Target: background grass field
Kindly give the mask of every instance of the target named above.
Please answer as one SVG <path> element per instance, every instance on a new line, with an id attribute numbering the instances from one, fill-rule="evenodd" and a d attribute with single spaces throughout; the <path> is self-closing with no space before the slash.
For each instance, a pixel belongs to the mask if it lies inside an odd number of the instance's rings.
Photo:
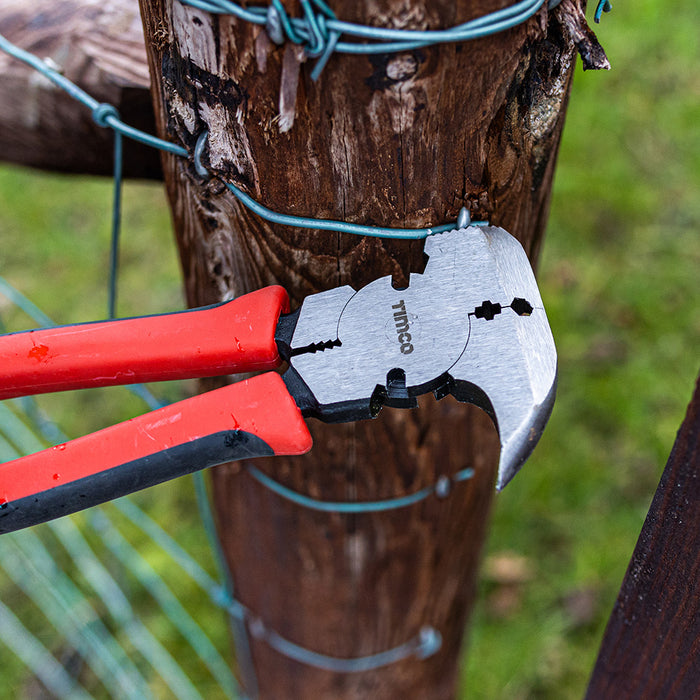
<path id="1" fill-rule="evenodd" d="M 651 0 L 617 1 L 613 13 L 604 17 L 598 32 L 614 67 L 610 74 L 577 73 L 558 167 L 551 218 L 539 272 L 542 293 L 558 347 L 560 375 L 557 405 L 538 449 L 519 477 L 497 498 L 477 609 L 469 635 L 461 698 L 581 698 L 607 620 L 649 504 L 687 405 L 700 363 L 700 312 L 698 308 L 700 272 L 700 86 L 698 29 L 700 12 L 694 0 L 678 0 L 672 7 Z M 106 278 L 111 194 L 109 181 L 46 175 L 3 166 L 0 170 L 0 273 L 59 323 L 102 318 L 106 312 Z M 129 183 L 126 188 L 119 314 L 132 315 L 182 308 L 179 274 L 163 192 L 158 186 Z M 47 397 L 41 402 L 68 434 L 78 435 L 125 418 L 143 408 L 125 392 L 106 390 Z M 151 490 L 138 498 L 173 534 L 211 564 L 191 506 L 190 485 L 185 479 L 176 486 Z M 18 697 L 13 690 L 28 681 L 25 669 L 1 645 L 0 698 Z M 223 647 L 227 639 L 225 617 L 202 598 L 199 613 L 216 642 Z M 38 614 L 7 581 L 0 579 L 0 595 L 30 626 Z M 0 317 L 10 329 L 29 328 L 32 324 L 0 298 Z M 167 634 L 145 599 L 134 601 L 149 624 Z M 167 579 L 167 560 L 154 562 Z"/>

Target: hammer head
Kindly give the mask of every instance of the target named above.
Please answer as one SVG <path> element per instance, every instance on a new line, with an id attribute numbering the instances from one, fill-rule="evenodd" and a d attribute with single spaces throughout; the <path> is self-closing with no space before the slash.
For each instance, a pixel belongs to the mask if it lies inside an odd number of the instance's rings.
<path id="1" fill-rule="evenodd" d="M 519 242 L 499 227 L 469 227 L 427 237 L 425 247 L 428 261 L 423 274 L 411 274 L 408 288 L 394 289 L 391 277 L 380 278 L 358 291 L 346 286 L 306 298 L 302 306 L 292 340 L 291 374 L 302 379 L 307 396 L 306 412 L 331 423 L 375 416 L 382 404 L 401 407 L 415 407 L 417 396 L 432 390 L 439 399 L 451 392 L 460 401 L 476 404 L 489 413 L 498 429 L 501 445 L 497 489 L 504 488 L 532 452 L 551 412 L 555 394 L 557 367 L 555 346 L 531 266 Z"/>

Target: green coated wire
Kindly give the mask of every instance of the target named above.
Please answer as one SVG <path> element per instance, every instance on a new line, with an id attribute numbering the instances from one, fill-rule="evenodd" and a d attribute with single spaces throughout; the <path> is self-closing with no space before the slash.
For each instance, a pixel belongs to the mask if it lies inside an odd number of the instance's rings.
<path id="1" fill-rule="evenodd" d="M 295 216 L 276 212 L 265 207 L 234 185 L 226 182 L 226 187 L 248 208 L 263 219 L 271 223 L 310 229 L 325 230 L 371 237 L 383 237 L 399 239 L 422 239 L 434 234 L 454 230 L 455 222 L 443 224 L 428 228 L 411 229 L 382 227 L 339 221 Z M 488 222 L 472 222 L 472 226 L 487 226 Z"/>
<path id="2" fill-rule="evenodd" d="M 62 700 L 91 700 L 92 696 L 74 679 L 37 638 L 29 631 L 6 605 L 0 599 L 0 636 L 6 645 L 10 648 L 41 682 L 51 695 Z"/>
<path id="3" fill-rule="evenodd" d="M 0 275 L 0 294 L 2 294 L 12 303 L 23 311 L 41 327 L 52 327 L 56 325 L 43 311 L 24 295 L 20 292 L 4 278 Z"/>
<path id="4" fill-rule="evenodd" d="M 114 139 L 113 194 L 112 219 L 109 271 L 108 306 L 108 318 L 112 319 L 116 318 L 117 286 L 119 259 L 119 244 L 121 224 L 122 181 L 123 171 L 123 138 L 121 132 L 114 130 Z"/>
<path id="5" fill-rule="evenodd" d="M 18 454 L 17 448 L 8 441 L 0 431 L 0 462 L 9 461 L 16 458 Z"/>
<path id="6" fill-rule="evenodd" d="M 67 437 L 39 406 L 34 396 L 26 396 L 7 401 L 8 403 L 17 406 L 19 412 L 26 416 L 28 423 L 32 425 L 38 432 L 41 438 L 49 445 L 55 445 L 67 441 Z"/>
<path id="7" fill-rule="evenodd" d="M 233 600 L 233 585 L 215 530 L 212 513 L 208 505 L 207 495 L 198 493 L 198 503 L 208 540 L 216 556 L 220 575 L 223 583 L 218 583 L 155 521 L 128 497 L 112 501 L 112 505 L 171 557 L 174 562 L 204 591 L 208 594 L 212 602 L 218 607 L 229 609 Z M 234 620 L 235 636 L 237 643 L 237 656 L 249 686 L 255 684 L 250 689 L 254 698 L 257 693 L 257 681 L 250 656 L 249 647 L 245 626 L 240 620 Z M 195 489 L 205 489 L 202 473 L 195 473 Z M 240 695 L 241 689 L 236 685 L 236 692 Z M 239 700 L 246 700 L 242 695 Z"/>
<path id="8" fill-rule="evenodd" d="M 210 548 L 214 554 L 219 575 L 222 585 L 217 590 L 216 603 L 221 607 L 228 608 L 235 595 L 233 578 L 229 569 L 220 539 L 217 534 L 213 512 L 203 472 L 198 470 L 192 476 L 198 510 Z M 237 660 L 244 683 L 253 698 L 258 696 L 258 682 L 252 658 L 248 634 L 245 623 L 238 618 L 230 616 L 233 638 L 235 646 Z"/>
<path id="9" fill-rule="evenodd" d="M 608 13 L 612 11 L 612 4 L 607 0 L 599 0 L 594 14 L 594 22 L 599 23 L 603 13 Z"/>
<path id="10" fill-rule="evenodd" d="M 377 43 L 363 43 L 337 42 L 336 51 L 344 53 L 383 53 L 407 50 L 433 44 L 466 41 L 503 31 L 525 21 L 535 13 L 548 0 L 521 0 L 505 8 L 450 28 L 438 30 L 416 30 L 369 26 L 338 20 L 329 6 L 320 0 L 301 0 L 305 18 L 290 18 L 280 0 L 272 0 L 270 7 L 279 14 L 284 31 L 289 40 L 298 44 L 310 43 L 312 55 L 320 52 L 318 45 L 319 38 L 324 39 L 332 32 L 346 35 L 358 39 L 366 39 Z M 249 7 L 244 13 L 239 5 L 228 0 L 179 0 L 183 4 L 217 14 L 230 14 L 246 21 L 261 25 L 267 25 L 270 10 L 266 7 Z M 316 12 L 311 6 L 316 5 Z"/>
<path id="11" fill-rule="evenodd" d="M 101 598 L 108 609 L 129 626 L 128 633 L 135 647 L 146 649 L 150 658 L 157 661 L 163 658 L 163 653 L 157 649 L 153 650 L 153 641 L 133 638 L 144 636 L 128 610 L 124 611 L 125 598 L 114 582 L 109 583 L 109 576 L 91 551 L 78 541 L 79 534 L 71 520 L 63 518 L 47 525 L 71 552 L 73 559 Z M 126 569 L 131 571 L 157 599 L 163 611 L 187 639 L 191 646 L 209 667 L 220 686 L 232 697 L 233 678 L 226 664 L 201 630 L 194 630 L 196 624 L 178 602 L 169 599 L 164 582 L 153 572 L 149 575 L 144 574 L 143 563 L 135 560 L 140 556 L 134 551 L 132 558 L 121 558 Z M 43 446 L 16 415 L 10 412 L 8 402 L 0 402 L 0 436 L 6 431 L 13 436 L 16 446 L 11 446 L 0 437 L 0 460 L 14 459 L 21 454 L 35 451 Z M 162 678 L 173 677 L 171 660 L 167 669 L 158 669 Z M 183 686 L 179 678 L 170 678 L 174 688 Z M 7 640 L 0 628 L 0 638 Z M 11 536 L 23 536 L 22 532 Z M 3 444 L 8 449 L 2 450 Z"/>
<path id="12" fill-rule="evenodd" d="M 171 689 L 176 689 L 172 697 L 182 696 L 181 689 L 191 684 L 185 683 L 174 662 L 155 641 L 136 619 L 124 595 L 115 582 L 87 545 L 71 519 L 63 518 L 50 523 L 41 530 L 51 529 L 67 549 L 78 567 L 112 615 L 121 621 L 135 648 L 141 649 L 148 658 L 159 666 L 158 671 L 161 678 L 168 679 Z M 198 652 L 228 696 L 232 697 L 233 677 L 228 667 L 203 632 L 199 628 L 199 639 L 194 638 L 192 619 L 179 603 L 175 604 L 164 595 L 164 583 L 154 572 L 144 580 L 143 571 L 135 567 L 136 557 L 132 556 L 124 565 L 156 596 L 166 616 L 181 630 L 193 649 Z M 14 459 L 21 453 L 34 451 L 42 446 L 13 415 L 14 422 L 8 422 L 3 411 L 9 411 L 5 402 L 0 402 L 0 428 L 6 427 L 14 436 L 20 427 L 21 433 L 17 441 L 19 449 L 8 446 L 7 454 L 2 454 L 3 459 Z M 24 543 L 22 548 L 32 553 L 36 547 L 25 542 L 27 535 L 23 533 L 13 533 L 10 538 L 15 537 Z M 8 640 L 5 628 L 0 627 L 0 638 L 12 647 L 15 640 Z M 26 650 L 31 642 L 31 635 L 22 649 Z M 50 565 L 44 555 L 44 571 Z M 2 561 L 6 565 L 11 564 L 10 560 L 3 557 Z M 190 692 L 183 697 L 196 697 Z M 75 697 L 80 697 L 77 690 Z M 0 447 L 3 442 L 0 436 Z"/>
<path id="13" fill-rule="evenodd" d="M 448 484 L 449 491 L 449 482 L 439 480 L 436 484 L 404 496 L 375 501 L 352 501 L 346 502 L 324 501 L 301 494 L 282 485 L 251 464 L 246 464 L 247 472 L 260 483 L 278 495 L 286 499 L 311 510 L 334 513 L 351 514 L 361 514 L 382 512 L 402 508 L 419 503 L 433 494 L 447 495 L 441 491 L 439 485 Z M 464 481 L 472 478 L 474 474 L 474 469 L 467 468 L 454 475 L 450 480 L 456 482 Z"/>
<path id="14" fill-rule="evenodd" d="M 94 120 L 99 126 L 108 126 L 127 137 L 142 143 L 183 157 L 188 155 L 186 149 L 129 126 L 121 121 L 116 110 L 112 105 L 101 103 L 38 57 L 16 46 L 0 33 L 0 49 L 15 58 L 22 61 L 36 70 L 75 99 L 90 109 Z"/>
<path id="15" fill-rule="evenodd" d="M 3 400 L 0 404 L 0 431 L 17 450 L 20 454 L 27 454 L 35 452 L 47 447 L 46 443 L 38 438 L 35 434 L 20 418 L 11 408 L 12 402 Z"/>
<path id="16" fill-rule="evenodd" d="M 242 20 L 265 26 L 273 34 L 275 18 L 279 24 L 279 36 L 306 47 L 308 55 L 320 57 L 311 75 L 315 80 L 333 52 L 361 54 L 412 50 L 426 45 L 469 40 L 506 30 L 527 20 L 541 8 L 548 0 L 522 0 L 500 10 L 445 30 L 421 31 L 369 27 L 337 20 L 331 8 L 321 0 L 301 0 L 304 18 L 290 18 L 280 0 L 272 0 L 269 7 L 244 8 L 227 0 L 179 0 L 184 4 L 212 13 L 232 15 Z M 116 285 L 121 207 L 122 161 L 122 136 L 181 157 L 189 158 L 187 149 L 143 132 L 122 122 L 114 106 L 101 103 L 35 56 L 15 46 L 0 34 L 0 49 L 33 67 L 72 97 L 89 108 L 96 123 L 114 130 L 114 196 L 110 266 L 111 273 L 109 315 L 113 317 L 116 311 Z M 418 639 L 382 653 L 356 659 L 337 659 L 302 648 L 259 624 L 256 632 L 280 652 L 298 660 L 321 668 L 343 672 L 366 670 L 394 662 L 411 654 L 428 655 L 439 649 L 439 634 L 431 628 Z M 263 219 L 276 224 L 370 236 L 415 239 L 454 229 L 454 222 L 429 228 L 408 229 L 368 226 L 346 222 L 282 214 L 265 207 L 232 183 L 225 184 L 236 198 Z M 327 512 L 352 513 L 370 513 L 413 505 L 433 494 L 444 496 L 445 481 L 406 496 L 374 502 L 325 502 L 297 493 L 274 481 L 255 468 L 248 468 L 251 475 L 272 491 L 302 506 Z M 215 597 L 214 591 L 222 589 L 180 548 L 179 563 Z M 54 324 L 28 301 L 20 298 L 18 305 L 46 325 Z M 240 617 L 246 610 L 232 598 L 232 587 L 227 585 L 228 607 Z M 611 6 L 608 0 L 599 0 L 595 13 L 595 22 L 599 21 L 602 12 L 610 12 Z M 123 498 L 118 506 L 130 518 L 139 510 Z M 470 479 L 474 471 L 466 469 L 451 477 L 453 482 Z M 200 148 L 194 152 L 195 167 L 204 176 Z M 35 542 L 33 557 L 40 553 L 45 575 L 48 552 L 39 551 Z M 0 290 L 13 298 L 6 282 L 0 278 Z M 163 540 L 164 532 L 154 532 L 149 526 L 151 538 Z M 98 637 L 90 637 L 100 650 L 108 651 Z M 111 656 L 103 654 L 106 669 L 110 667 Z M 180 546 L 173 541 L 168 545 L 171 553 Z M 548 6 L 551 10 L 561 0 L 549 0 Z M 358 41 L 340 41 L 343 34 Z M 66 527 L 56 526 L 57 531 L 66 531 Z M 108 678 L 98 672 L 104 683 Z M 71 591 L 63 581 L 63 589 Z M 485 221 L 471 225 L 486 225 Z M 76 643 L 82 648 L 79 636 Z"/>
<path id="17" fill-rule="evenodd" d="M 245 21 L 270 27 L 273 14 L 279 22 L 279 28 L 291 42 L 305 45 L 310 55 L 321 57 L 312 75 L 315 80 L 333 51 L 349 53 L 382 53 L 408 50 L 431 44 L 472 40 L 511 28 L 527 20 L 546 3 L 551 10 L 561 0 L 521 0 L 507 7 L 451 28 L 440 30 L 413 30 L 366 26 L 337 20 L 333 11 L 323 0 L 301 0 L 305 18 L 290 18 L 280 0 L 271 0 L 271 6 L 244 8 L 229 0 L 178 0 L 183 4 L 212 13 L 229 14 Z M 110 317 L 114 316 L 116 301 L 116 278 L 119 230 L 122 150 L 121 135 L 181 157 L 189 157 L 188 151 L 181 146 L 160 139 L 125 124 L 113 106 L 99 102 L 36 56 L 19 48 L 0 35 L 0 49 L 31 66 L 90 109 L 96 124 L 115 130 L 115 201 L 113 212 L 110 299 L 109 305 Z M 227 187 L 244 205 L 269 222 L 283 225 L 377 237 L 417 239 L 454 228 L 453 223 L 418 229 L 381 227 L 282 214 L 265 207 L 232 183 L 226 183 Z M 594 21 L 599 21 L 601 13 L 612 10 L 609 0 L 598 0 Z M 342 34 L 377 43 L 345 42 L 338 40 Z M 203 175 L 202 167 L 195 151 L 196 169 Z M 473 222 L 472 225 L 485 225 L 486 222 Z"/>
<path id="18" fill-rule="evenodd" d="M 226 663 L 200 629 L 197 638 L 197 625 L 177 600 L 173 598 L 162 579 L 153 571 L 145 571 L 145 563 L 137 560 L 140 555 L 134 551 L 134 557 L 122 559 L 124 564 L 157 599 L 166 615 L 183 634 L 192 647 L 209 667 L 212 674 L 228 696 L 234 697 L 235 681 Z M 23 398 L 0 402 L 0 462 L 15 459 L 20 455 L 35 452 L 46 446 L 12 408 L 24 404 Z M 62 538 L 64 545 L 73 547 L 72 554 L 83 572 L 89 572 L 98 593 L 102 590 L 102 598 L 108 608 L 124 597 L 115 586 L 114 582 L 108 585 L 106 572 L 98 573 L 102 565 L 88 550 L 77 541 L 78 536 L 69 519 L 63 519 L 49 524 L 41 530 L 52 529 L 57 537 Z M 0 291 L 44 327 L 54 325 L 50 318 L 5 280 L 0 277 Z M 212 578 L 202 582 L 214 599 L 222 597 L 210 591 L 220 588 Z M 160 405 L 144 387 L 138 387 L 144 390 L 138 394 L 151 405 Z M 31 634 L 28 640 L 19 650 L 28 659 L 27 654 L 36 647 L 31 646 Z M 54 426 L 58 440 L 46 440 L 54 443 L 69 439 Z M 7 643 L 15 640 L 8 640 L 0 628 L 0 638 Z M 189 565 L 201 570 L 194 560 L 189 557 Z M 11 537 L 23 537 L 25 533 L 14 533 Z M 162 545 L 157 536 L 152 538 L 157 545 Z M 182 684 L 175 678 L 172 683 L 177 687 Z M 126 619 L 127 615 L 121 610 L 121 618 Z M 182 549 L 181 556 L 190 557 Z M 119 612 L 119 605 L 112 612 Z M 8 435 L 10 443 L 2 435 Z M 149 530 L 141 526 L 141 531 Z M 121 505 L 127 500 L 122 498 Z M 140 511 L 135 505 L 133 510 Z"/>
<path id="19" fill-rule="evenodd" d="M 124 498 L 112 503 L 125 515 L 164 549 L 169 552 L 174 560 L 206 590 L 209 590 L 215 603 L 227 610 L 238 627 L 244 629 L 248 620 L 252 636 L 262 639 L 280 653 L 307 664 L 327 670 L 342 672 L 353 672 L 375 668 L 411 655 L 420 654 L 429 655 L 436 652 L 440 645 L 439 633 L 431 628 L 426 628 L 420 638 L 388 651 L 366 657 L 343 659 L 324 655 L 306 649 L 286 639 L 267 627 L 232 595 L 233 590 L 221 589 L 214 581 L 181 547 L 181 546 L 144 512 L 130 500 Z M 454 477 L 455 481 L 470 478 L 472 470 L 463 470 Z"/>
<path id="20" fill-rule="evenodd" d="M 306 665 L 335 673 L 357 673 L 375 670 L 411 657 L 425 659 L 435 654 L 442 645 L 441 635 L 433 627 L 425 626 L 413 639 L 385 651 L 360 657 L 342 658 L 321 654 L 300 646 L 282 637 L 273 631 L 268 629 L 258 621 L 254 621 L 251 625 L 253 636 L 263 640 L 270 646 L 283 655 Z"/>
<path id="21" fill-rule="evenodd" d="M 71 518 L 60 518 L 50 521 L 47 525 L 68 553 L 76 567 L 99 598 L 112 619 L 125 633 L 133 646 L 150 665 L 169 688 L 169 696 L 181 700 L 203 700 L 200 693 L 179 664 L 136 614 L 126 595 L 113 577 L 97 557 L 89 544 Z"/>
<path id="22" fill-rule="evenodd" d="M 416 30 L 369 26 L 338 20 L 332 9 L 322 0 L 300 0 L 304 17 L 290 17 L 280 0 L 271 0 L 268 7 L 243 7 L 230 0 L 179 0 L 182 4 L 214 14 L 227 14 L 242 20 L 266 27 L 273 41 L 281 44 L 285 37 L 291 42 L 304 46 L 308 55 L 320 58 L 311 75 L 313 80 L 317 80 L 330 55 L 334 52 L 353 54 L 370 54 L 406 51 L 437 44 L 469 41 L 498 33 L 519 25 L 531 18 L 546 3 L 549 10 L 555 8 L 562 0 L 520 0 L 506 7 L 455 26 L 439 30 Z M 601 11 L 609 12 L 611 8 L 609 0 L 598 0 L 594 21 L 599 22 Z M 343 35 L 350 37 L 356 41 L 341 41 Z"/>
<path id="23" fill-rule="evenodd" d="M 110 502 L 120 513 L 134 524 L 170 556 L 173 560 L 191 579 L 195 581 L 202 590 L 210 594 L 215 603 L 220 595 L 220 585 L 182 548 L 183 547 L 157 523 L 128 497 L 124 497 Z"/>
<path id="24" fill-rule="evenodd" d="M 70 645 L 85 660 L 107 690 L 115 697 L 128 697 L 153 698 L 147 683 L 124 650 L 104 625 L 92 605 L 83 597 L 70 579 L 58 569 L 53 559 L 32 528 L 0 537 L 0 559 L 8 576 L 39 608 L 55 628 L 63 634 Z"/>
<path id="25" fill-rule="evenodd" d="M 91 513 L 91 524 L 115 559 L 134 575 L 180 632 L 228 697 L 233 697 L 235 692 L 235 680 L 229 667 L 200 626 L 191 616 L 169 587 L 140 553 L 127 541 L 114 524 L 101 509 L 94 509 Z"/>
<path id="26" fill-rule="evenodd" d="M 93 118 L 98 125 L 112 128 L 117 133 L 145 144 L 181 157 L 189 157 L 188 151 L 181 146 L 157 138 L 127 125 L 122 122 L 115 108 L 111 105 L 100 103 L 39 58 L 19 48 L 0 35 L 0 49 L 34 68 L 64 90 L 70 95 L 92 110 Z M 339 221 L 295 216 L 276 212 L 259 203 L 232 183 L 226 183 L 227 187 L 242 203 L 268 222 L 302 228 L 324 230 L 366 236 L 411 239 L 420 239 L 432 234 L 454 229 L 454 222 L 433 227 L 415 229 L 380 227 Z M 113 241 L 113 245 L 118 245 L 118 224 L 113 226 Z M 195 166 L 202 175 L 203 169 L 195 151 Z M 487 222 L 472 222 L 472 225 L 486 225 Z M 116 265 L 113 269 L 116 277 Z M 116 261 L 116 254 L 112 259 Z M 117 190 L 115 186 L 115 199 Z"/>

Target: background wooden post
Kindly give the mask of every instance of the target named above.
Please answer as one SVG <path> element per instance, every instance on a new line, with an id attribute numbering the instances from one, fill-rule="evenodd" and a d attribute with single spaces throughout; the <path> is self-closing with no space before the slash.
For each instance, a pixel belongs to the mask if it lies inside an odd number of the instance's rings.
<path id="1" fill-rule="evenodd" d="M 535 257 L 545 224 L 554 165 L 577 46 L 583 52 L 593 46 L 579 6 L 567 0 L 549 15 L 545 7 L 525 25 L 484 40 L 371 57 L 333 56 L 316 84 L 300 48 L 274 45 L 258 27 L 183 6 L 175 0 L 142 2 L 159 133 L 192 149 L 202 130 L 210 132 L 205 163 L 222 180 L 234 182 L 270 208 L 288 213 L 386 225 L 420 226 L 454 220 L 461 206 L 511 231 Z M 437 628 L 444 639 L 440 652 L 425 660 L 408 659 L 369 673 L 333 674 L 281 657 L 263 641 L 249 640 L 256 679 L 243 677 L 248 690 L 266 698 L 453 697 L 463 630 L 474 596 L 476 570 L 492 497 L 498 442 L 488 417 L 471 407 L 425 397 L 417 411 L 384 410 L 377 421 L 339 426 L 312 425 L 316 445 L 309 457 L 258 461 L 256 466 L 293 489 L 328 500 L 375 500 L 401 495 L 435 483 L 439 476 L 474 467 L 474 480 L 455 486 L 448 498 L 382 514 L 348 516 L 313 512 L 284 501 L 252 480 L 235 464 L 216 469 L 213 478 L 221 539 L 232 570 L 237 597 L 271 629 L 301 646 L 332 656 L 355 657 L 379 652 L 412 639 L 425 624 Z M 422 243 L 369 239 L 269 226 L 238 204 L 217 179 L 202 180 L 189 162 L 166 155 L 164 165 L 190 305 L 208 304 L 276 281 L 286 286 L 296 304 L 306 295 L 341 284 L 360 286 L 381 275 L 392 274 L 399 283 L 422 265 Z M 504 6 L 493 0 L 433 1 L 334 2 L 334 11 L 344 19 L 383 27 L 444 28 Z"/>
<path id="2" fill-rule="evenodd" d="M 694 394 L 648 513 L 607 627 L 586 695 L 589 700 L 612 697 L 641 699 L 694 697 L 700 682 L 700 598 L 698 594 L 698 575 L 700 571 L 700 479 L 700 376 Z"/>
<path id="3" fill-rule="evenodd" d="M 152 133 L 154 126 L 143 32 L 137 6 L 128 0 L 0 0 L 0 33 L 12 42 L 42 58 L 49 60 L 56 69 L 98 100 L 114 105 L 128 124 Z M 98 126 L 84 106 L 28 66 L 0 51 L 0 158 L 4 161 L 61 172 L 111 176 L 113 169 L 113 137 L 111 130 Z M 124 176 L 137 178 L 162 178 L 158 152 L 126 139 L 124 145 Z"/>

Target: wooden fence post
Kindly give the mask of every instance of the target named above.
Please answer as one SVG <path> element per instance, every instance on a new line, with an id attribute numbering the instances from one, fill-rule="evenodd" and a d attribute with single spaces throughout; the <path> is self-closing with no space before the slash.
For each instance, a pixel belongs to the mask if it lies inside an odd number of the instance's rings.
<path id="1" fill-rule="evenodd" d="M 700 400 L 700 376 L 693 396 L 645 521 L 608 623 L 586 695 L 588 700 L 603 698 L 650 700 L 657 698 L 690 698 L 695 696 L 700 685 L 700 598 L 699 594 L 700 554 Z"/>
<path id="2" fill-rule="evenodd" d="M 184 6 L 176 0 L 143 0 L 142 6 L 157 120 L 161 135 L 193 149 L 201 132 L 210 132 L 203 162 L 218 177 L 208 181 L 198 176 L 191 162 L 165 155 L 164 166 L 190 305 L 208 304 L 275 282 L 286 286 L 296 304 L 306 295 L 346 283 L 357 287 L 388 273 L 400 283 L 422 266 L 422 243 L 369 239 L 268 225 L 238 203 L 220 181 L 233 182 L 270 208 L 286 213 L 392 226 L 421 226 L 455 220 L 461 207 L 508 229 L 536 256 L 545 224 L 555 160 L 576 52 L 594 45 L 578 4 L 564 0 L 553 13 L 543 7 L 531 20 L 515 29 L 478 41 L 368 57 L 332 56 L 317 83 L 310 80 L 310 61 L 293 45 L 276 46 L 258 26 Z M 474 597 L 477 566 L 493 495 L 498 440 L 489 419 L 475 408 L 425 396 L 418 411 L 383 410 L 377 421 L 331 426 L 312 423 L 315 447 L 309 457 L 258 461 L 255 466 L 292 489 L 326 500 L 377 500 L 413 492 L 468 466 L 476 469 L 473 480 L 455 485 L 448 497 L 385 513 L 345 515 L 314 512 L 284 500 L 251 479 L 238 463 L 225 466 L 212 473 L 221 540 L 231 568 L 237 597 L 270 630 L 317 653 L 346 658 L 378 653 L 414 638 L 423 626 L 433 626 L 442 636 L 442 649 L 425 661 L 412 657 L 366 673 L 333 673 L 291 660 L 249 635 L 254 678 L 243 673 L 247 691 L 263 698 L 453 698 L 463 631 Z M 415 28 L 445 28 L 504 6 L 494 0 L 334 1 L 333 8 L 340 18 L 370 25 Z M 292 15 L 300 8 L 285 2 Z"/>

